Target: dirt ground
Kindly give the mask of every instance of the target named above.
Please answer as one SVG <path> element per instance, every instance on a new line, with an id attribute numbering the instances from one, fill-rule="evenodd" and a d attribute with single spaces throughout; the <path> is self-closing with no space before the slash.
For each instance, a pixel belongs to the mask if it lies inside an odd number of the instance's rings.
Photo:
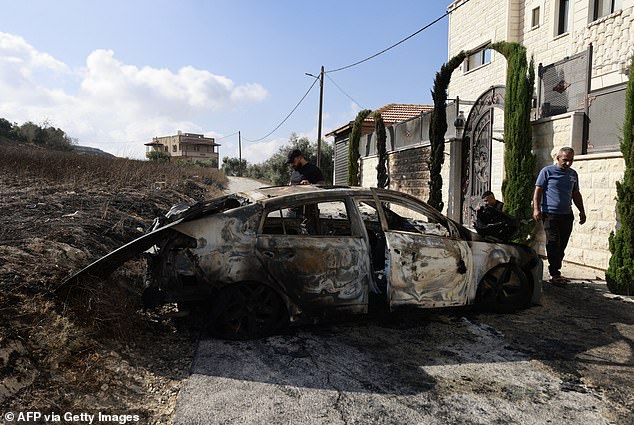
<path id="1" fill-rule="evenodd" d="M 141 307 L 142 260 L 130 261 L 107 280 L 87 282 L 63 291 L 59 290 L 60 283 L 72 272 L 77 271 L 108 252 L 143 234 L 155 217 L 179 202 L 193 203 L 204 198 L 218 196 L 226 184 L 226 178 L 218 171 L 213 177 L 185 170 L 170 177 L 161 167 L 143 170 L 134 163 L 125 160 L 99 161 L 42 151 L 30 156 L 19 154 L 0 143 L 0 350 L 0 422 L 10 423 L 5 414 L 33 411 L 45 414 L 100 412 L 114 415 L 137 414 L 140 423 L 161 424 L 170 423 L 181 382 L 188 374 L 197 336 L 186 329 L 177 330 L 171 317 L 175 308 L 170 306 L 158 312 L 146 312 Z"/>
<path id="2" fill-rule="evenodd" d="M 198 347 L 199 333 L 172 318 L 173 308 L 147 313 L 140 308 L 141 261 L 131 261 L 105 281 L 88 282 L 67 292 L 55 291 L 65 277 L 113 249 L 141 235 L 155 217 L 177 202 L 190 202 L 219 193 L 226 183 L 194 176 L 174 186 L 131 179 L 128 185 L 95 184 L 88 180 L 58 182 L 4 165 L 0 177 L 0 338 L 0 414 L 23 411 L 125 414 L 139 414 L 139 423 L 157 424 L 180 423 L 333 423 L 404 422 L 439 423 L 573 423 L 578 419 L 590 423 L 634 424 L 634 304 L 624 297 L 609 297 L 602 282 L 591 281 L 594 276 L 581 276 L 568 288 L 545 287 L 542 305 L 512 315 L 493 315 L 471 312 L 401 313 L 383 322 L 373 319 L 290 330 L 288 334 L 253 342 L 227 342 L 205 339 Z M 507 413 L 497 414 L 501 404 Z"/>

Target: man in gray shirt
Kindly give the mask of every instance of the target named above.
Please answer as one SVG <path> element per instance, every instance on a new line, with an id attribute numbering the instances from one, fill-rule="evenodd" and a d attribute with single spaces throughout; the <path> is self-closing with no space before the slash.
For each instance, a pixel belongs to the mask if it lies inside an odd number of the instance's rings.
<path id="1" fill-rule="evenodd" d="M 574 157 L 574 150 L 569 147 L 562 147 L 556 157 L 557 163 L 543 168 L 537 178 L 533 199 L 533 216 L 535 220 L 542 220 L 546 236 L 546 251 L 549 264 L 548 268 L 552 284 L 562 286 L 569 282 L 560 273 L 565 249 L 569 240 L 573 225 L 574 218 L 572 210 L 572 202 L 579 210 L 579 224 L 585 223 L 586 217 L 581 194 L 579 190 L 578 176 L 576 171 L 571 168 Z"/>

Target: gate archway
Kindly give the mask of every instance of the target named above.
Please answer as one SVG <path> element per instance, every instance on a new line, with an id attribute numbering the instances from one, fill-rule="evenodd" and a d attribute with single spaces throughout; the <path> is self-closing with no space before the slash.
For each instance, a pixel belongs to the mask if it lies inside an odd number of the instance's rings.
<path id="1" fill-rule="evenodd" d="M 494 113 L 494 108 L 504 109 L 505 101 L 505 86 L 493 86 L 477 99 L 468 116 L 462 141 L 462 179 L 461 183 L 462 191 L 462 224 L 468 227 L 472 227 L 475 220 L 475 214 L 483 193 L 491 188 L 491 156 L 493 135 Z"/>

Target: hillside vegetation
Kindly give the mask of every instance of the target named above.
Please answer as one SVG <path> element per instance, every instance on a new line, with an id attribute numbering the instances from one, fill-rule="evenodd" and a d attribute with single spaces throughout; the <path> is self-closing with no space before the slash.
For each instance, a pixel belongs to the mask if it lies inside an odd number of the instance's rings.
<path id="1" fill-rule="evenodd" d="M 190 203 L 219 195 L 226 184 L 226 176 L 215 169 L 76 154 L 60 150 L 49 150 L 35 143 L 21 143 L 0 136 L 0 309 L 3 319 L 0 325 L 0 411 L 81 412 L 100 410 L 109 414 L 139 413 L 142 423 L 169 423 L 181 378 L 186 376 L 192 353 L 192 344 L 187 332 L 176 333 L 173 323 L 160 313 L 142 311 L 140 299 L 143 265 L 140 260 L 129 262 L 106 280 L 86 282 L 67 291 L 56 291 L 63 279 L 121 245 L 143 234 L 156 216 L 165 213 L 174 203 Z"/>

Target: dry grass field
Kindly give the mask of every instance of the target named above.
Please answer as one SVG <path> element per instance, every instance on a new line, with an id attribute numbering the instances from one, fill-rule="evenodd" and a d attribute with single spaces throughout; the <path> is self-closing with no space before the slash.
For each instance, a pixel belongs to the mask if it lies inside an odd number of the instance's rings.
<path id="1" fill-rule="evenodd" d="M 140 299 L 140 286 L 143 270 L 141 260 L 129 262 L 107 280 L 86 282 L 63 291 L 57 290 L 66 277 L 115 248 L 143 234 L 156 216 L 165 213 L 174 203 L 190 203 L 219 195 L 227 181 L 223 173 L 207 168 L 122 159 L 114 159 L 45 150 L 0 140 L 0 311 L 3 319 L 0 324 L 0 411 L 81 412 L 102 412 L 112 414 L 139 413 L 143 423 L 169 423 L 182 376 L 187 375 L 193 348 L 192 337 L 186 332 L 176 332 L 173 322 L 160 313 L 142 311 Z"/>

